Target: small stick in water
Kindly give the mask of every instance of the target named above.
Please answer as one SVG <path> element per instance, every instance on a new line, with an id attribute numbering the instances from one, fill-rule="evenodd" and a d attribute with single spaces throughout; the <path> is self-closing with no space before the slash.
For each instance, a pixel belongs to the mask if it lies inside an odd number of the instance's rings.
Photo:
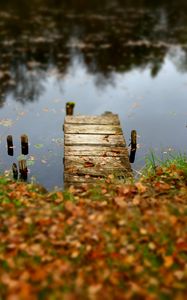
<path id="1" fill-rule="evenodd" d="M 16 163 L 13 163 L 12 166 L 13 177 L 16 181 L 18 178 L 18 169 Z"/>
<path id="2" fill-rule="evenodd" d="M 21 136 L 21 150 L 23 155 L 27 155 L 29 153 L 28 140 L 28 136 L 24 134 L 24 135 Z"/>
<path id="3" fill-rule="evenodd" d="M 131 145 L 130 143 L 131 147 L 129 159 L 130 163 L 134 163 L 135 159 L 136 152 L 137 148 L 137 134 L 136 130 L 132 130 L 131 133 Z"/>
<path id="4" fill-rule="evenodd" d="M 14 152 L 13 145 L 13 139 L 12 135 L 8 135 L 7 138 L 7 152 L 9 156 L 13 156 Z"/>
<path id="5" fill-rule="evenodd" d="M 27 167 L 26 160 L 21 160 L 19 161 L 19 165 L 20 179 L 21 179 L 25 181 L 27 180 L 27 175 L 28 171 Z"/>

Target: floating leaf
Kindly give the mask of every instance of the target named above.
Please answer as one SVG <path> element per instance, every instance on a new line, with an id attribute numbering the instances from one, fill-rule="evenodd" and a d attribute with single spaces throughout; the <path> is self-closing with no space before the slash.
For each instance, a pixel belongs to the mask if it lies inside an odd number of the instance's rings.
<path id="1" fill-rule="evenodd" d="M 45 145 L 41 144 L 36 144 L 33 146 L 37 149 L 39 149 L 43 147 Z"/>
<path id="2" fill-rule="evenodd" d="M 13 121 L 10 119 L 1 119 L 0 121 L 0 125 L 6 127 L 11 127 L 13 125 Z"/>
<path id="3" fill-rule="evenodd" d="M 46 165 L 47 161 L 42 159 L 41 161 L 44 165 L 45 163 Z"/>
<path id="4" fill-rule="evenodd" d="M 24 160 L 26 156 L 25 155 L 21 155 L 17 157 L 18 162 L 19 161 Z"/>
<path id="5" fill-rule="evenodd" d="M 57 139 L 53 138 L 52 141 L 53 142 L 57 144 L 63 144 L 64 142 L 63 138 L 55 138 Z"/>
<path id="6" fill-rule="evenodd" d="M 31 166 L 35 164 L 35 161 L 33 160 L 27 160 L 27 166 Z"/>

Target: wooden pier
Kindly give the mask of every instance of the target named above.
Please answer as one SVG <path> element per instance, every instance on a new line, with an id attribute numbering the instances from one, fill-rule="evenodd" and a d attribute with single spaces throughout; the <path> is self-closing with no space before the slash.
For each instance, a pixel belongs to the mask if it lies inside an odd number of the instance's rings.
<path id="1" fill-rule="evenodd" d="M 132 170 L 129 161 L 128 151 L 120 123 L 118 115 L 110 113 L 106 113 L 100 116 L 66 116 L 64 123 L 64 181 L 65 187 L 76 184 L 87 183 L 93 183 L 96 181 L 106 178 L 112 173 L 117 179 L 124 180 L 128 177 L 132 176 Z"/>

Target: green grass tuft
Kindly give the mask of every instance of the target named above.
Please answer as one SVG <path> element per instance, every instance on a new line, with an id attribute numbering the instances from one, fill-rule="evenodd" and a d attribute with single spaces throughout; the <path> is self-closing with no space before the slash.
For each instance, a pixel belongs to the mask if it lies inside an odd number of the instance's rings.
<path id="1" fill-rule="evenodd" d="M 186 154 L 176 153 L 175 152 L 167 154 L 167 156 L 163 158 L 161 158 L 155 154 L 153 150 L 150 150 L 150 154 L 145 158 L 146 163 L 145 167 L 143 171 L 143 175 L 146 176 L 155 175 L 156 173 L 157 167 L 165 168 L 169 168 L 173 165 L 177 168 L 175 169 L 181 170 L 184 174 L 187 179 L 187 156 Z"/>

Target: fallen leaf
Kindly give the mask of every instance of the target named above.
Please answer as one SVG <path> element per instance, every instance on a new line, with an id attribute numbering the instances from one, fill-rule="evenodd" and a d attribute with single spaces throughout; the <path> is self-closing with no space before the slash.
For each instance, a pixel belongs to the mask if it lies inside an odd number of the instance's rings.
<path id="1" fill-rule="evenodd" d="M 173 265 L 174 261 L 172 256 L 165 256 L 164 259 L 164 266 L 167 268 L 171 267 Z"/>
<path id="2" fill-rule="evenodd" d="M 37 149 L 39 149 L 43 147 L 45 145 L 41 144 L 36 144 L 33 146 Z"/>
<path id="3" fill-rule="evenodd" d="M 6 127 L 11 127 L 13 125 L 13 121 L 10 119 L 1 119 L 0 121 L 0 125 Z"/>
<path id="4" fill-rule="evenodd" d="M 125 208 L 123 207 L 127 207 L 127 204 L 123 196 L 116 196 L 114 199 L 115 203 L 120 207 Z"/>

